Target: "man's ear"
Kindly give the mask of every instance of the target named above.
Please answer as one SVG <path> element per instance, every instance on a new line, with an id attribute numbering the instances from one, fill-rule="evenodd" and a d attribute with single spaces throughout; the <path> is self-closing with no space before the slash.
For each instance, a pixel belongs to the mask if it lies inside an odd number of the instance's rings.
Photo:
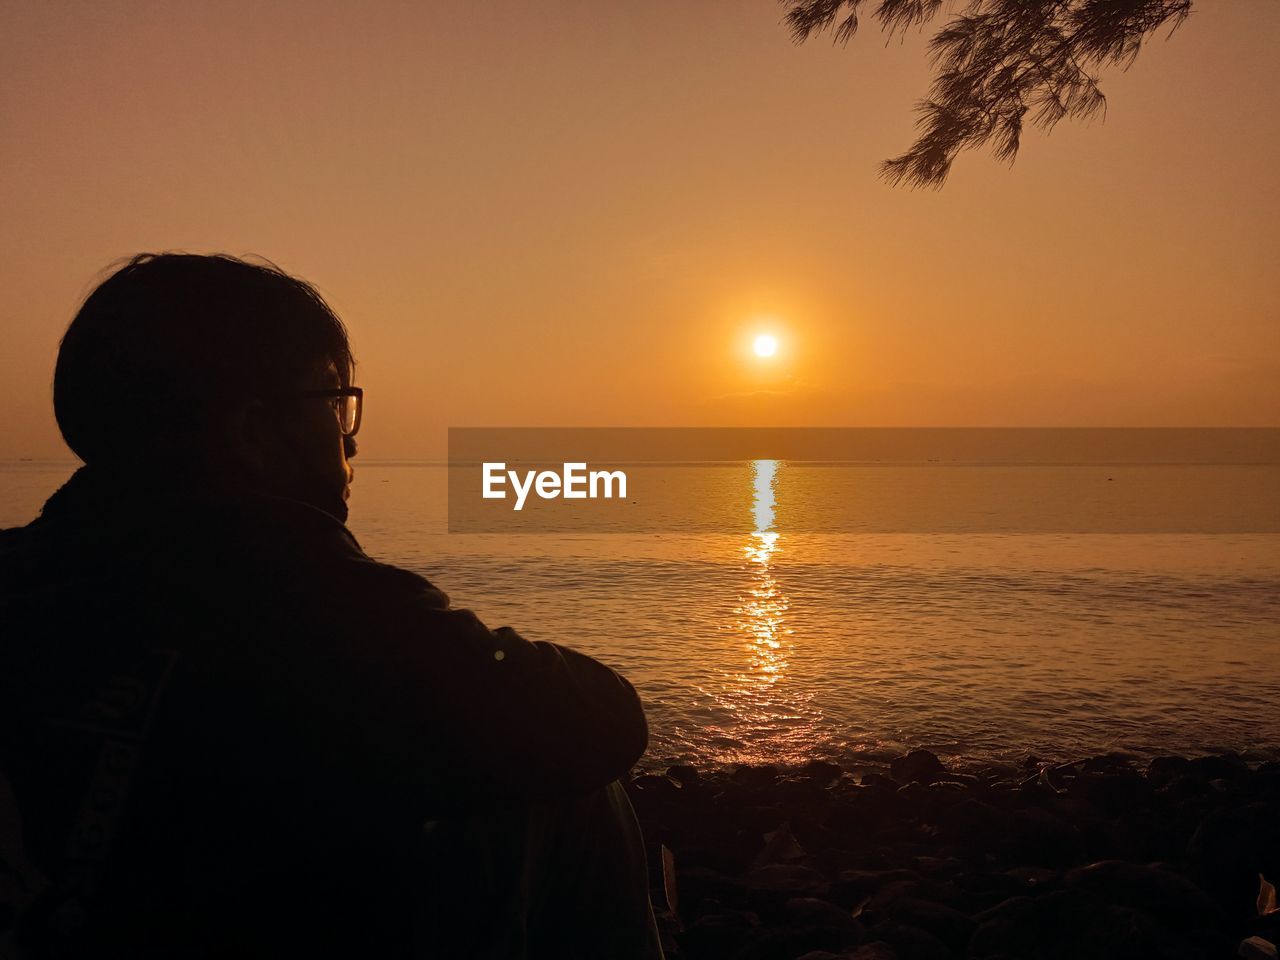
<path id="1" fill-rule="evenodd" d="M 280 440 L 271 431 L 267 407 L 261 400 L 253 399 L 236 406 L 226 420 L 224 440 L 229 454 L 239 467 L 251 469 L 255 474 L 268 472 Z"/>

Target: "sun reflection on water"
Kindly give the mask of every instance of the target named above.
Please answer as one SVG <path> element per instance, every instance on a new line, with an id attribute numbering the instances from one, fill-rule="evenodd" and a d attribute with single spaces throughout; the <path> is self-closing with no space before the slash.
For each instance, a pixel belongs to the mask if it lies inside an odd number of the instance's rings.
<path id="1" fill-rule="evenodd" d="M 784 641 L 789 632 L 784 625 L 788 602 L 770 568 L 771 561 L 778 548 L 778 534 L 774 532 L 755 532 L 753 541 L 744 546 L 743 551 L 750 565 L 754 565 L 754 580 L 736 611 L 742 618 L 741 623 L 750 639 L 751 651 L 750 670 L 747 678 L 765 686 L 775 684 L 783 675 L 788 664 Z"/>
<path id="2" fill-rule="evenodd" d="M 805 756 L 817 718 L 810 702 L 813 695 L 800 692 L 789 683 L 791 662 L 794 651 L 793 632 L 786 622 L 790 600 L 775 574 L 775 565 L 783 550 L 783 538 L 775 528 L 776 482 L 781 464 L 774 460 L 757 460 L 752 463 L 754 529 L 740 549 L 747 581 L 726 631 L 741 647 L 744 658 L 733 657 L 741 666 L 726 673 L 725 688 L 715 697 L 734 719 L 730 729 L 717 731 L 727 735 L 719 740 L 726 748 L 724 759 L 741 762 L 791 762 Z"/>
<path id="3" fill-rule="evenodd" d="M 753 464 L 753 512 L 755 529 L 742 549 L 753 580 L 735 612 L 741 617 L 739 625 L 748 638 L 750 659 L 747 673 L 738 679 L 749 686 L 768 687 L 777 683 L 785 674 L 788 663 L 789 631 L 784 624 L 789 602 L 772 572 L 772 563 L 780 548 L 778 532 L 772 529 L 775 521 L 775 484 L 779 464 L 773 460 L 755 460 Z"/>

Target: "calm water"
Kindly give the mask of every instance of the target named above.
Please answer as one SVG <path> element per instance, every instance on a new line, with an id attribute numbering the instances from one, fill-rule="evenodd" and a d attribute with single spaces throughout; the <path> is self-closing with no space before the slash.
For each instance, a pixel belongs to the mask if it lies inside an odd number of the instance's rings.
<path id="1" fill-rule="evenodd" d="M 446 469 L 422 463 L 358 463 L 350 524 L 370 555 L 421 572 L 491 625 L 512 624 L 529 638 L 563 642 L 602 658 L 632 679 L 646 701 L 652 728 L 650 761 L 796 761 L 818 756 L 858 760 L 921 745 L 960 760 L 1041 756 L 1068 758 L 1116 749 L 1143 754 L 1231 749 L 1280 756 L 1280 534 L 812 533 L 786 521 L 858 483 L 855 468 L 806 469 L 804 465 L 760 461 L 701 468 L 726 501 L 705 508 L 743 511 L 740 531 L 702 534 L 446 534 Z M 1192 489 L 1211 509 L 1256 519 L 1255 529 L 1273 529 L 1280 475 L 1274 466 L 1247 475 L 1244 487 L 1260 499 L 1241 503 L 1238 480 L 1212 469 L 1148 468 L 1141 478 L 1156 499 Z M 0 464 L 0 527 L 27 521 L 73 466 L 65 463 Z M 893 488 L 892 470 L 883 466 L 876 482 Z M 916 483 L 903 471 L 901 489 Z"/>

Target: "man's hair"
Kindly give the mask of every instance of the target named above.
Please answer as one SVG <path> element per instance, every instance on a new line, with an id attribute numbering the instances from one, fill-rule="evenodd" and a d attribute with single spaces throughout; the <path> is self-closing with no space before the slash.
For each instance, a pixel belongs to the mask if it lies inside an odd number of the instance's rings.
<path id="1" fill-rule="evenodd" d="M 85 300 L 61 341 L 54 377 L 54 413 L 65 441 L 86 464 L 127 457 L 129 449 L 151 449 L 159 442 L 187 438 L 217 422 L 233 401 L 289 394 L 314 368 L 333 362 L 343 385 L 350 385 L 355 364 L 345 327 L 313 286 L 269 264 L 250 263 L 228 255 L 139 254 L 99 285 Z"/>

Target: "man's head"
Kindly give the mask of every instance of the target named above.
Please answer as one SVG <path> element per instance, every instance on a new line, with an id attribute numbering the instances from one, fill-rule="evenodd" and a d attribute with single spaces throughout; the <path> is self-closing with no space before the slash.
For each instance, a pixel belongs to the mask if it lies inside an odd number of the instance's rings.
<path id="1" fill-rule="evenodd" d="M 304 394 L 351 385 L 354 361 L 344 325 L 311 285 L 271 267 L 220 255 L 146 254 L 136 257 L 102 283 L 86 300 L 62 339 L 54 377 L 54 411 L 65 441 L 87 465 L 126 470 L 174 460 L 186 471 L 255 490 L 302 499 L 344 519 L 355 441 L 343 435 L 332 399 Z"/>

